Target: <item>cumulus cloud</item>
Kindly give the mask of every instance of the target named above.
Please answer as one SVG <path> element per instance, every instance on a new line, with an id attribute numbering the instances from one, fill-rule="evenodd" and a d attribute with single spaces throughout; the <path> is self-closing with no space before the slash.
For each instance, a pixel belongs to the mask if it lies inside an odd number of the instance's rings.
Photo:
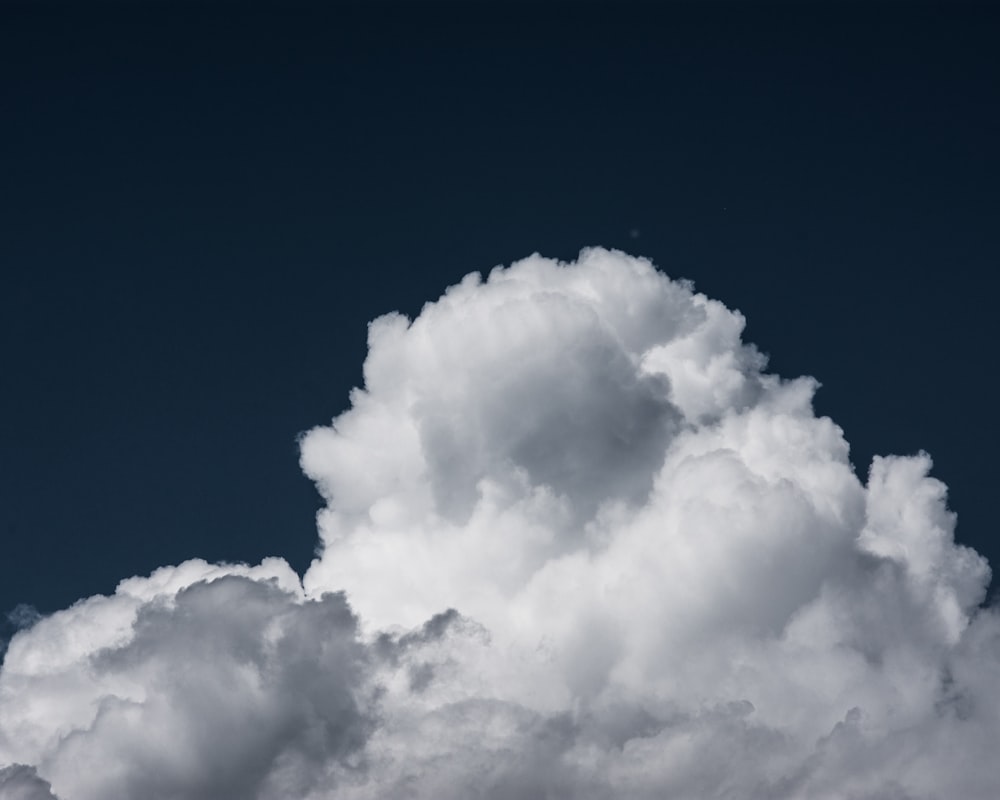
<path id="1" fill-rule="evenodd" d="M 371 323 L 364 387 L 353 391 L 349 410 L 301 437 L 301 464 L 328 502 L 319 516 L 320 553 L 302 580 L 279 558 L 251 567 L 194 561 L 122 582 L 114 596 L 90 598 L 21 630 L 11 641 L 0 676 L 0 798 L 532 798 L 996 798 L 1000 788 L 993 750 L 1000 732 L 1000 620 L 982 606 L 990 571 L 980 555 L 954 542 L 955 519 L 927 455 L 875 458 L 865 485 L 856 478 L 841 429 L 812 410 L 815 380 L 769 375 L 763 355 L 741 339 L 744 318 L 639 259 L 595 248 L 567 265 L 538 256 L 461 281 L 412 320 L 392 313 Z"/>

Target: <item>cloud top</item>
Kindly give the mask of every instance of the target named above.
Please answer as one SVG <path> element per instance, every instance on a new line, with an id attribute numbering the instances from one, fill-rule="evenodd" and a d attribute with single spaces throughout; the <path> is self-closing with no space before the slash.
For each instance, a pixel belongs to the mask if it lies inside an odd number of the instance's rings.
<path id="1" fill-rule="evenodd" d="M 770 375 L 760 352 L 742 341 L 743 317 L 625 253 L 591 248 L 570 265 L 535 256 L 482 277 L 472 273 L 411 320 L 393 313 L 371 323 L 364 387 L 353 391 L 349 410 L 301 438 L 301 464 L 328 502 L 319 516 L 320 553 L 302 581 L 278 558 L 250 567 L 191 562 L 123 582 L 114 596 L 91 598 L 20 631 L 11 642 L 0 677 L 0 766 L 0 797 L 121 798 L 528 797 L 993 798 L 1000 790 L 990 746 L 1000 734 L 1000 629 L 995 610 L 980 608 L 990 576 L 984 559 L 954 542 L 955 519 L 927 455 L 875 458 L 866 485 L 856 478 L 841 429 L 812 411 L 815 380 Z"/>

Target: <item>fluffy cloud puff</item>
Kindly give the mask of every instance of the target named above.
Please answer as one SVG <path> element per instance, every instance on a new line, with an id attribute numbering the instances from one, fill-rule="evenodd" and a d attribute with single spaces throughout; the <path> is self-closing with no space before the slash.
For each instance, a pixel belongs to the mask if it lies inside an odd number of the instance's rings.
<path id="1" fill-rule="evenodd" d="M 350 409 L 301 440 L 302 465 L 328 501 L 319 518 L 320 554 L 302 581 L 278 558 L 253 567 L 189 563 L 123 582 L 114 596 L 90 598 L 15 635 L 0 673 L 0 766 L 0 798 L 532 798 L 996 798 L 1000 785 L 993 749 L 1000 733 L 1000 620 L 981 605 L 990 576 L 983 558 L 954 542 L 954 520 L 927 456 L 875 458 L 865 486 L 854 475 L 840 428 L 812 412 L 813 381 L 766 374 L 764 357 L 741 339 L 743 317 L 626 254 L 594 249 L 567 265 L 536 256 L 482 277 L 473 273 L 411 321 L 393 313 L 371 323 L 364 388 L 352 392 Z"/>

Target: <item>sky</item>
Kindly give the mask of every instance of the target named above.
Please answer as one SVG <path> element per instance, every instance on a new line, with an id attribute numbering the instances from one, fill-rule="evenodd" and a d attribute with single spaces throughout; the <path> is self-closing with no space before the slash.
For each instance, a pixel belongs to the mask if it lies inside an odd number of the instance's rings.
<path id="1" fill-rule="evenodd" d="M 492 700 L 530 716 L 493 721 L 497 728 L 527 726 L 532 749 L 575 701 L 592 703 L 553 792 L 594 788 L 579 755 L 645 714 L 660 721 L 677 714 L 716 744 L 741 739 L 740 712 L 694 712 L 647 673 L 664 651 L 690 642 L 684 625 L 650 642 L 622 599 L 619 616 L 577 607 L 546 632 L 508 620 L 500 608 L 530 620 L 557 595 L 639 563 L 633 544 L 668 479 L 652 475 L 687 424 L 742 443 L 727 414 L 782 408 L 837 466 L 826 488 L 837 520 L 746 500 L 755 520 L 792 515 L 784 565 L 810 585 L 867 586 L 842 551 L 842 537 L 868 529 L 865 558 L 893 559 L 893 547 L 852 517 L 862 503 L 871 521 L 888 497 L 923 497 L 915 515 L 950 542 L 940 492 L 957 516 L 956 541 L 1000 563 L 994 493 L 999 474 L 993 359 L 1000 137 L 1000 15 L 987 4 L 424 4 L 5 4 L 0 12 L 0 239 L 3 390 L 0 394 L 0 609 L 23 645 L 3 670 L 24 697 L 60 697 L 32 671 L 78 630 L 96 631 L 51 674 L 78 675 L 97 649 L 118 641 L 115 664 L 94 686 L 72 688 L 82 709 L 109 695 L 130 700 L 161 671 L 171 637 L 193 636 L 157 604 L 166 591 L 209 631 L 278 624 L 297 656 L 268 667 L 282 678 L 268 703 L 297 709 L 296 678 L 328 656 L 311 654 L 309 630 L 333 630 L 348 679 L 310 689 L 355 710 L 330 742 L 287 745 L 272 774 L 157 785 L 163 796 L 306 796 L 334 774 L 413 752 L 406 684 L 437 710 L 454 693 L 483 699 L 466 677 L 482 668 L 482 629 L 517 652 L 550 635 L 557 668 L 497 666 Z M 924 665 L 961 650 L 950 670 L 971 699 L 989 696 L 986 657 L 958 633 L 989 581 L 975 563 L 934 539 L 910 587 L 863 598 L 928 597 L 952 610 L 939 631 L 902 603 L 897 623 L 914 634 L 898 646 Z M 736 678 L 724 702 L 752 702 L 767 736 L 863 725 L 830 696 L 882 697 L 883 683 L 913 685 L 912 706 L 873 705 L 866 720 L 911 719 L 917 744 L 884 737 L 887 763 L 953 732 L 921 715 L 933 693 L 918 680 L 842 668 L 819 656 L 830 691 L 802 691 L 802 708 L 821 708 L 814 730 L 768 699 L 773 685 Z M 97 784 L 66 795 L 72 758 L 45 738 L 66 721 L 23 713 L 38 729 L 0 732 L 0 763 L 15 755 L 64 798 L 113 795 Z M 510 506 L 547 544 L 518 539 L 518 567 L 487 592 L 488 537 L 468 552 L 430 530 L 508 531 L 479 507 Z M 789 796 L 875 770 L 850 745 L 808 779 L 789 766 L 809 759 L 776 746 L 767 753 Z M 857 613 L 798 588 L 732 622 L 740 630 Z M 525 296 L 516 323 L 493 317 L 491 268 L 513 264 L 567 307 Z M 709 673 L 736 652 L 715 594 L 701 601 L 679 591 L 652 604 L 697 605 L 701 629 L 720 632 Z M 723 305 L 689 344 L 675 346 L 698 302 L 634 264 L 648 264 Z M 588 527 L 619 546 L 578 572 L 564 532 Z M 484 326 L 420 311 L 473 271 L 486 283 L 453 292 Z M 608 770 L 638 797 L 658 787 L 641 752 Z M 710 403 L 670 359 L 705 368 L 701 352 L 724 356 Z M 578 314 L 579 285 L 530 255 L 577 263 L 581 282 L 613 299 Z M 775 576 L 762 567 L 740 584 L 723 559 L 691 573 L 755 593 Z M 617 291 L 677 326 L 631 328 L 619 318 Z M 391 729 L 371 735 L 373 682 L 389 683 Z M 758 376 L 816 379 L 815 419 L 800 397 Z M 777 650 L 745 655 L 749 665 L 784 664 L 800 630 L 789 623 Z M 80 744 L 92 756 L 122 760 L 112 717 L 105 737 Z M 423 403 L 406 430 L 403 411 L 380 417 L 404 389 Z M 114 594 L 120 581 L 187 562 L 176 574 Z M 793 537 L 810 526 L 832 532 L 810 557 Z M 392 311 L 424 322 L 409 339 L 398 322 L 368 323 Z M 412 688 L 447 668 L 462 674 L 425 695 Z M 113 598 L 42 622 L 31 622 L 96 594 Z M 146 622 L 122 645 L 118 617 L 132 612 Z M 241 624 L 218 615 L 234 596 L 251 609 Z M 521 683 L 546 684 L 559 708 L 543 707 Z M 880 464 L 865 494 L 860 494 L 875 455 L 918 456 Z M 860 626 L 851 640 L 869 660 L 872 630 Z M 419 564 L 406 599 L 377 586 L 407 587 L 406 565 Z M 625 355 L 611 357 L 605 327 L 626 340 Z M 964 794 L 995 797 L 987 773 Z M 398 541 L 391 529 L 403 519 L 422 535 Z M 675 388 L 662 409 L 651 373 Z M 410 453 L 406 431 L 420 430 L 426 453 Z M 503 367 L 496 396 L 476 388 Z M 526 772 L 494 789 L 538 785 Z M 681 482 L 709 493 L 724 477 Z M 574 637 L 579 629 L 606 631 L 584 647 Z M 710 797 L 713 788 L 690 776 L 689 790 Z M 151 796 L 147 772 L 127 778 Z M 842 429 L 842 439 L 816 420 L 827 415 Z M 637 378 L 624 365 L 630 358 L 648 364 Z M 496 481 L 495 496 L 465 479 Z M 566 666 L 578 654 L 594 674 Z M 542 458 L 537 440 L 565 459 Z M 495 465 L 520 464 L 515 478 Z"/>

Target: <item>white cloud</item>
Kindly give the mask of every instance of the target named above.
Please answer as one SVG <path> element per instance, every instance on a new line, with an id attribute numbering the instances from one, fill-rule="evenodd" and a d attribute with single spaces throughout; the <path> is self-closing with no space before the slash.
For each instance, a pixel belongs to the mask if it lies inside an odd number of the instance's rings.
<path id="1" fill-rule="evenodd" d="M 90 598 L 15 635 L 0 676 L 0 765 L 0 799 L 58 795 L 63 800 L 134 798 L 432 798 L 499 797 L 995 798 L 1000 792 L 992 748 L 1000 735 L 1000 620 L 980 607 L 990 575 L 983 558 L 953 542 L 954 520 L 927 456 L 876 458 L 866 486 L 853 475 L 841 429 L 812 412 L 813 379 L 785 381 L 766 373 L 763 356 L 741 341 L 743 317 L 625 254 L 594 249 L 569 266 L 535 256 L 482 278 L 472 274 L 411 321 L 393 313 L 371 323 L 364 389 L 354 390 L 351 409 L 301 439 L 302 464 L 329 502 L 319 519 L 322 552 L 302 581 L 278 558 L 253 568 L 192 562 L 123 582 L 115 596 Z"/>

